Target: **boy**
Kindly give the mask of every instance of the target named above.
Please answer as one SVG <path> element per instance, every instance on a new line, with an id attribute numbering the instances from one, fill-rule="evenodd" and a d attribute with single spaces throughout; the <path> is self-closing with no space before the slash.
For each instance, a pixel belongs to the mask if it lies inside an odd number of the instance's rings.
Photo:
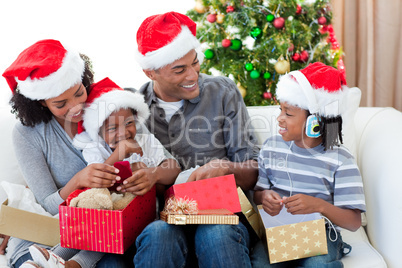
<path id="1" fill-rule="evenodd" d="M 342 116 L 344 100 L 348 90 L 343 74 L 337 70 L 321 63 L 314 63 L 299 71 L 292 72 L 283 76 L 278 83 L 276 92 L 280 105 L 281 112 L 277 119 L 279 123 L 279 135 L 271 137 L 264 143 L 259 156 L 259 177 L 255 187 L 254 200 L 256 204 L 261 204 L 266 212 L 272 216 L 277 215 L 283 207 L 291 214 L 308 214 L 316 212 L 320 213 L 331 221 L 335 226 L 344 228 L 355 232 L 361 225 L 361 212 L 365 212 L 365 204 L 362 180 L 357 166 L 353 157 L 342 144 Z M 328 247 L 328 254 L 271 265 L 273 267 L 325 267 L 330 264 L 334 267 L 343 267 L 340 258 L 345 255 L 344 248 L 351 248 L 343 242 L 337 227 L 337 239 L 327 235 Z M 268 256 L 264 264 L 266 268 L 269 263 Z"/>

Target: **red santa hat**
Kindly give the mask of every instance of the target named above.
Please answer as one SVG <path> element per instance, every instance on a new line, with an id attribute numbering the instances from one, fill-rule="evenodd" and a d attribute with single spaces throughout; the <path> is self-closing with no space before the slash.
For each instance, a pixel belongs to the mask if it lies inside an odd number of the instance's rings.
<path id="1" fill-rule="evenodd" d="M 18 87 L 19 93 L 32 100 L 38 100 L 49 99 L 60 95 L 76 84 L 82 81 L 82 77 L 85 69 L 85 62 L 80 56 L 78 52 L 69 48 L 65 48 L 59 41 L 50 39 L 38 41 L 34 44 L 23 51 L 11 65 L 7 68 L 3 74 L 8 83 L 13 93 Z"/>
<path id="2" fill-rule="evenodd" d="M 136 51 L 136 58 L 142 69 L 148 69 L 155 70 L 170 64 L 186 55 L 190 51 L 193 49 L 197 50 L 199 60 L 202 61 L 203 55 L 200 51 L 200 43 L 196 37 L 196 23 L 187 16 L 176 12 L 168 12 L 168 13 L 150 16 L 143 21 L 137 32 L 137 39 L 138 51 Z"/>
<path id="3" fill-rule="evenodd" d="M 99 130 L 104 122 L 112 113 L 121 109 L 134 109 L 137 113 L 137 121 L 143 124 L 150 114 L 149 109 L 144 100 L 144 96 L 142 94 L 125 90 L 120 87 L 108 78 L 105 78 L 97 83 L 92 84 L 87 100 L 87 105 L 84 112 L 83 119 L 83 127 L 93 141 L 97 141 Z"/>
<path id="4" fill-rule="evenodd" d="M 312 114 L 316 114 L 325 117 L 335 117 L 342 114 L 346 109 L 346 99 L 349 89 L 346 84 L 344 73 L 334 68 L 318 62 L 307 65 L 307 67 L 299 71 L 293 71 L 281 77 L 277 85 L 276 94 L 278 100 L 301 108 L 307 110 Z"/>

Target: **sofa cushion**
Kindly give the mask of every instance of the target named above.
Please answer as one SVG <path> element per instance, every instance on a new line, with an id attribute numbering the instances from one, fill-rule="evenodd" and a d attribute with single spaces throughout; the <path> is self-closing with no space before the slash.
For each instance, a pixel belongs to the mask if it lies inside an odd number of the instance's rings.
<path id="1" fill-rule="evenodd" d="M 12 138 L 12 132 L 15 124 L 17 120 L 13 114 L 11 114 L 11 107 L 7 105 L 0 107 L 0 129 L 3 131 L 0 131 L 0 170 L 0 181 L 8 181 L 13 183 L 26 185 L 21 172 L 17 161 L 15 155 L 13 147 Z M 8 197 L 4 191 L 0 185 L 0 201 L 1 203 Z"/>

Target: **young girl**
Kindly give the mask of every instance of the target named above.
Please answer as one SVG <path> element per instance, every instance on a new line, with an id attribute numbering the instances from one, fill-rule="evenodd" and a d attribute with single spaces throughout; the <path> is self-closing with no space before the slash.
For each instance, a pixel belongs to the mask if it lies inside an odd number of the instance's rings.
<path id="1" fill-rule="evenodd" d="M 302 70 L 293 72 L 283 76 L 278 83 L 276 92 L 280 105 L 281 112 L 277 119 L 280 127 L 279 136 L 273 136 L 264 143 L 259 156 L 259 177 L 255 187 L 254 200 L 256 204 L 261 204 L 266 212 L 272 216 L 277 215 L 283 207 L 291 214 L 308 214 L 316 212 L 320 213 L 327 218 L 336 226 L 355 231 L 361 226 L 361 212 L 365 212 L 365 204 L 362 180 L 357 166 L 353 157 L 342 144 L 342 116 L 344 99 L 348 91 L 345 80 L 341 72 L 333 68 L 320 63 L 314 63 Z M 270 265 L 266 252 L 264 260 L 257 260 L 262 263 L 253 263 L 258 267 L 263 266 L 268 267 L 343 267 L 340 259 L 345 255 L 344 248 L 350 249 L 349 245 L 343 243 L 339 230 L 334 230 L 338 235 L 327 236 L 329 254 Z M 260 244 L 255 250 L 262 250 Z"/>
<path id="2" fill-rule="evenodd" d="M 123 181 L 121 185 L 117 187 L 117 191 L 131 192 L 138 196 L 146 193 L 156 184 L 166 185 L 173 184 L 180 171 L 180 167 L 174 158 L 166 158 L 164 148 L 156 138 L 151 133 L 137 133 L 137 125 L 143 131 L 142 123 L 149 117 L 149 110 L 141 94 L 125 91 L 107 77 L 96 83 L 92 84 L 87 100 L 87 106 L 84 110 L 83 122 L 78 131 L 81 132 L 74 137 L 73 144 L 79 149 L 83 150 L 83 155 L 88 164 L 99 163 L 105 163 L 112 166 L 115 162 L 125 160 L 130 162 L 134 174 Z M 21 267 L 28 268 L 37 265 L 41 267 L 64 267 L 65 259 L 71 259 L 79 250 L 69 248 L 62 248 L 59 244 L 51 252 L 34 244 L 29 248 L 35 262 L 24 263 Z M 98 260 L 94 258 L 91 262 L 87 262 L 85 267 L 92 267 Z"/>
<path id="3" fill-rule="evenodd" d="M 74 139 L 74 145 L 83 150 L 83 155 L 88 163 L 106 163 L 112 166 L 115 162 L 125 160 L 130 162 L 133 172 L 133 176 L 122 182 L 121 186 L 116 187 L 118 191 L 127 191 L 132 192 L 137 195 L 143 195 L 156 184 L 168 185 L 173 184 L 180 171 L 180 167 L 175 159 L 166 157 L 167 154 L 162 144 L 155 138 L 153 134 L 149 133 L 143 124 L 149 116 L 149 109 L 144 100 L 143 95 L 124 90 L 108 78 L 106 78 L 93 85 L 87 101 L 88 105 L 85 109 L 83 121 L 83 127 L 85 131 L 77 135 Z"/>
<path id="4" fill-rule="evenodd" d="M 68 196 L 71 192 L 84 187 L 108 187 L 116 181 L 118 171 L 112 166 L 101 163 L 88 165 L 83 157 L 81 152 L 72 146 L 72 139 L 77 134 L 78 122 L 82 120 L 84 106 L 89 88 L 94 79 L 89 59 L 85 56 L 70 48 L 66 47 L 57 40 L 41 40 L 24 50 L 10 66 L 3 73 L 13 93 L 10 103 L 14 112 L 21 122 L 15 126 L 13 133 L 13 141 L 16 156 L 25 180 L 38 202 L 45 210 L 54 215 L 58 213 L 58 207 Z M 10 266 L 19 267 L 24 261 L 33 259 L 28 249 L 34 242 L 11 237 L 8 244 L 7 257 Z M 85 263 L 94 257 L 98 260 L 104 255 L 92 252 L 81 251 L 68 262 L 78 267 L 85 267 Z M 115 265 L 125 267 L 121 256 L 113 254 L 106 254 L 96 267 L 111 267 Z"/>

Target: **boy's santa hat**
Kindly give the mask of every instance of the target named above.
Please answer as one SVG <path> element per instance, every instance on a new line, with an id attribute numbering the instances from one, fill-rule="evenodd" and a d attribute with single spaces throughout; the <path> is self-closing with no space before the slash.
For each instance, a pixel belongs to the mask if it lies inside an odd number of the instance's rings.
<path id="1" fill-rule="evenodd" d="M 150 16 L 143 21 L 137 32 L 137 39 L 138 51 L 136 51 L 136 58 L 142 69 L 146 69 L 155 70 L 170 64 L 186 55 L 190 51 L 193 49 L 197 49 L 198 59 L 202 62 L 203 55 L 200 51 L 200 43 L 196 37 L 196 23 L 187 16 L 176 12 L 168 12 L 168 13 Z"/>
<path id="2" fill-rule="evenodd" d="M 48 39 L 39 41 L 34 44 L 23 51 L 11 65 L 7 68 L 3 74 L 7 81 L 13 93 L 18 89 L 19 93 L 32 100 L 40 100 L 49 99 L 60 95 L 73 86 L 81 82 L 85 68 L 85 62 L 80 56 L 78 52 L 69 48 L 65 48 L 59 41 Z"/>
<path id="3" fill-rule="evenodd" d="M 134 109 L 137 113 L 137 117 L 136 121 L 143 124 L 150 114 L 149 109 L 144 100 L 144 96 L 142 94 L 125 90 L 120 87 L 108 78 L 106 78 L 96 83 L 92 84 L 87 100 L 87 105 L 84 112 L 82 124 L 83 129 L 79 128 L 79 132 L 86 131 L 90 138 L 95 142 L 98 138 L 98 133 L 104 122 L 112 113 L 122 109 Z"/>
<path id="4" fill-rule="evenodd" d="M 341 115 L 346 109 L 346 99 L 349 89 L 346 84 L 346 80 L 343 72 L 319 62 L 316 62 L 299 71 L 293 71 L 281 77 L 277 85 L 276 94 L 278 100 L 282 102 L 286 102 L 291 105 L 307 110 L 312 114 L 316 114 L 325 117 L 335 117 Z"/>

